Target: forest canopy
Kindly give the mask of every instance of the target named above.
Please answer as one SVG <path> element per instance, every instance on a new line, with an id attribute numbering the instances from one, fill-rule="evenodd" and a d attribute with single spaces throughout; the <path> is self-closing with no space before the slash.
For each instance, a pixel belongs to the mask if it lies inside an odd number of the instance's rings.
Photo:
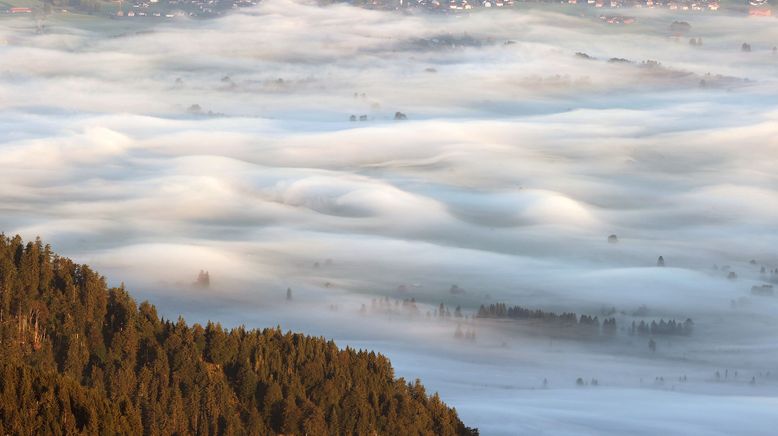
<path id="1" fill-rule="evenodd" d="M 145 301 L 138 305 L 123 287 L 108 288 L 106 279 L 88 267 L 59 256 L 39 240 L 25 243 L 19 236 L 10 238 L 0 234 L 0 371 L 0 429 L 3 434 L 84 434 L 207 435 L 279 434 L 428 435 L 476 435 L 479 431 L 464 426 L 454 410 L 443 403 L 437 394 L 429 395 L 419 381 L 409 382 L 395 376 L 389 360 L 381 354 L 349 348 L 339 349 L 333 341 L 283 331 L 279 328 L 248 330 L 243 327 L 227 329 L 216 323 L 187 325 L 180 316 L 176 322 L 160 318 L 153 305 Z"/>

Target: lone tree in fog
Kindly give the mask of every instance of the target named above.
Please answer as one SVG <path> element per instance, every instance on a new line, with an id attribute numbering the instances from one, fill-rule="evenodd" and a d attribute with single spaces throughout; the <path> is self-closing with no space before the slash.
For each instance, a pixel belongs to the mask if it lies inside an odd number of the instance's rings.
<path id="1" fill-rule="evenodd" d="M 648 343 L 648 347 L 649 349 L 652 353 L 656 352 L 656 343 L 654 339 L 650 339 Z"/>
<path id="2" fill-rule="evenodd" d="M 611 243 L 618 243 L 618 237 L 616 234 L 612 234 L 608 236 L 608 242 Z"/>
<path id="3" fill-rule="evenodd" d="M 456 327 L 455 333 L 454 336 L 456 339 L 460 339 L 464 338 L 464 334 L 462 330 L 461 324 L 458 323 Z"/>
<path id="4" fill-rule="evenodd" d="M 663 267 L 665 266 L 665 262 L 663 256 L 659 256 L 657 260 L 657 266 L 659 267 Z"/>
<path id="5" fill-rule="evenodd" d="M 286 299 L 290 301 L 291 300 L 293 299 L 292 292 L 291 288 L 287 288 L 286 295 Z"/>

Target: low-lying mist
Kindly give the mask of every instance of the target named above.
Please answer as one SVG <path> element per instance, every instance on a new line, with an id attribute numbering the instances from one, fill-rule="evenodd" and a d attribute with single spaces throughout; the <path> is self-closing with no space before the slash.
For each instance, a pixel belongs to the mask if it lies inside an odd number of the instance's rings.
<path id="1" fill-rule="evenodd" d="M 166 317 L 252 327 L 281 326 L 388 354 L 401 377 L 420 378 L 483 434 L 771 434 L 778 423 L 778 299 L 770 286 L 778 282 L 778 56 L 776 19 L 707 14 L 682 15 L 692 29 L 682 36 L 669 31 L 677 16 L 665 11 L 638 11 L 634 26 L 610 26 L 592 14 L 503 9 L 450 17 L 370 11 L 342 5 L 323 7 L 284 0 L 267 0 L 257 7 L 214 20 L 144 24 L 52 17 L 42 21 L 4 16 L 0 22 L 0 231 L 50 241 L 58 252 L 95 267 L 114 285 L 124 282 L 137 297 L 155 302 Z M 547 313 L 533 317 L 496 314 L 501 303 Z M 693 330 L 664 331 L 660 325 L 693 321 Z M 566 312 L 576 312 L 574 323 L 550 319 Z M 208 270 L 209 282 L 194 283 L 200 270 Z M 596 327 L 578 321 L 581 315 L 598 318 Z M 612 332 L 601 322 L 614 319 Z"/>

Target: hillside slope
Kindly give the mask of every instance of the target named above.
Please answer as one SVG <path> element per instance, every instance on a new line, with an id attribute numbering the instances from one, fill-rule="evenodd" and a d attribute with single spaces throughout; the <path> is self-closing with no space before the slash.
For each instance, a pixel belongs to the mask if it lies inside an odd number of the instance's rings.
<path id="1" fill-rule="evenodd" d="M 395 378 L 389 360 L 380 354 L 352 349 L 339 350 L 333 341 L 275 330 L 224 329 L 218 324 L 188 326 L 180 317 L 177 322 L 159 319 L 154 306 L 145 301 L 138 306 L 123 288 L 108 288 L 105 279 L 87 267 L 56 255 L 39 241 L 24 244 L 20 237 L 0 237 L 0 432 L 4 434 L 126 434 L 167 435 L 252 434 L 459 435 L 478 434 L 465 426 L 455 412 L 434 395 L 429 396 L 420 382 L 410 383 Z"/>

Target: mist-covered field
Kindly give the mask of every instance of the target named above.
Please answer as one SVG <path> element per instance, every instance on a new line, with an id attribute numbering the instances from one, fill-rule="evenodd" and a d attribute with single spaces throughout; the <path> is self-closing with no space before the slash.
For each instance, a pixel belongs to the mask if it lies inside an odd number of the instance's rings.
<path id="1" fill-rule="evenodd" d="M 484 435 L 549 434 L 721 434 L 774 434 L 778 422 L 778 297 L 769 286 L 778 284 L 778 58 L 778 19 L 633 10 L 638 22 L 630 26 L 607 25 L 596 16 L 538 10 L 503 10 L 446 16 L 369 11 L 342 5 L 323 7 L 285 0 L 267 0 L 259 6 L 215 20 L 146 24 L 101 20 L 0 18 L 0 231 L 50 241 L 58 252 L 93 266 L 110 280 L 155 303 L 165 317 L 252 327 L 281 326 L 387 354 L 400 377 L 419 378 Z M 498 303 L 559 314 L 567 312 L 616 321 L 615 328 L 501 316 L 474 316 Z M 681 332 L 637 331 L 630 326 L 690 319 L 694 327 Z M 692 29 L 680 35 L 669 30 L 673 20 L 689 21 Z M 208 270 L 210 285 L 193 286 L 200 270 Z"/>

